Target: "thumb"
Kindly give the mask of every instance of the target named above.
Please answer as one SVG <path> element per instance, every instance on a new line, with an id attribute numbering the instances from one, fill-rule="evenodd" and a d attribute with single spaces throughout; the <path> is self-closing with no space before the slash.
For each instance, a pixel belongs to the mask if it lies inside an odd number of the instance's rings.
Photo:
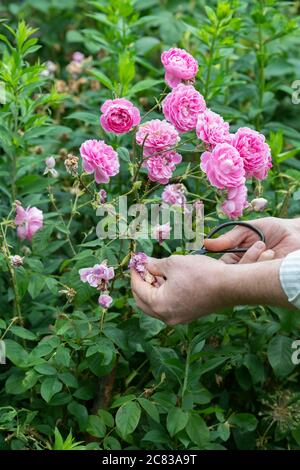
<path id="1" fill-rule="evenodd" d="M 240 245 L 242 241 L 246 238 L 246 236 L 248 229 L 243 227 L 237 227 L 218 238 L 212 239 L 208 238 L 204 240 L 204 245 L 206 249 L 213 251 L 221 251 L 236 247 Z"/>
<path id="2" fill-rule="evenodd" d="M 148 271 L 154 276 L 166 277 L 167 271 L 167 260 L 168 258 L 157 259 L 155 258 L 149 257 L 146 266 Z"/>

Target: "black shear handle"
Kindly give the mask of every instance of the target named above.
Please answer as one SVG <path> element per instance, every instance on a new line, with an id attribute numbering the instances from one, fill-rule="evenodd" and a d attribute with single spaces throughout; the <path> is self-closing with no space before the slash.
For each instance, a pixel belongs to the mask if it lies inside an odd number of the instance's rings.
<path id="1" fill-rule="evenodd" d="M 264 234 L 260 229 L 249 223 L 241 221 L 230 221 L 219 225 L 208 234 L 206 238 L 210 239 L 211 238 L 217 233 L 225 228 L 229 226 L 243 226 L 251 230 L 256 233 L 261 241 L 265 242 L 265 238 Z M 199 250 L 194 252 L 193 254 L 219 253 L 244 253 L 251 247 L 243 248 L 234 248 L 221 251 L 217 251 L 207 250 L 207 249 L 203 247 Z"/>

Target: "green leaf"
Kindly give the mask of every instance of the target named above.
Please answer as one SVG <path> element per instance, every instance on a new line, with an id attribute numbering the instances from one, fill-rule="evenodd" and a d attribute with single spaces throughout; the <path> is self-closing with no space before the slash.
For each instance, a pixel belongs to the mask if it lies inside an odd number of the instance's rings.
<path id="1" fill-rule="evenodd" d="M 293 340 L 289 337 L 278 335 L 273 338 L 270 342 L 268 346 L 267 353 L 269 362 L 271 365 L 276 376 L 281 377 L 285 377 L 291 373 L 295 366 L 291 361 L 292 351 L 292 344 Z"/>
<path id="2" fill-rule="evenodd" d="M 98 125 L 99 123 L 99 116 L 96 114 L 90 112 L 82 111 L 77 111 L 67 116 L 66 119 L 73 119 L 77 120 L 82 121 L 86 124 L 88 123 L 89 124 Z"/>
<path id="3" fill-rule="evenodd" d="M 43 288 L 45 284 L 45 278 L 39 274 L 32 274 L 29 281 L 28 290 L 29 293 L 32 298 L 33 299 L 34 299 L 39 295 Z"/>
<path id="4" fill-rule="evenodd" d="M 105 436 L 106 431 L 106 427 L 105 425 L 99 416 L 94 415 L 90 415 L 88 418 L 87 432 L 93 436 L 95 437 L 102 438 Z"/>
<path id="5" fill-rule="evenodd" d="M 48 403 L 49 403 L 52 397 L 56 394 L 62 390 L 62 383 L 56 378 L 47 378 L 42 382 L 41 389 L 41 395 L 44 400 Z"/>
<path id="6" fill-rule="evenodd" d="M 210 433 L 208 428 L 204 420 L 201 416 L 194 414 L 190 414 L 189 418 L 188 419 L 188 423 L 186 427 L 186 431 L 191 440 L 201 448 L 202 448 L 206 445 L 209 440 L 209 437 Z"/>
<path id="7" fill-rule="evenodd" d="M 126 436 L 132 433 L 136 428 L 139 422 L 141 414 L 141 409 L 138 403 L 130 401 L 121 406 L 118 410 L 116 416 L 116 426 L 118 430 L 122 436 Z"/>
<path id="8" fill-rule="evenodd" d="M 87 427 L 88 421 L 88 414 L 87 410 L 85 406 L 75 401 L 72 401 L 72 402 L 68 404 L 68 410 L 76 419 L 79 425 L 80 430 L 81 432 L 85 432 Z"/>
<path id="9" fill-rule="evenodd" d="M 5 342 L 6 350 L 6 357 L 14 364 L 19 367 L 26 366 L 28 358 L 28 354 L 27 352 L 21 345 L 14 341 L 9 339 L 5 339 L 4 342 Z"/>
<path id="10" fill-rule="evenodd" d="M 257 418 L 253 415 L 248 413 L 238 413 L 231 416 L 228 421 L 231 424 L 243 429 L 245 431 L 250 432 L 255 430 L 257 426 L 258 422 Z"/>
<path id="11" fill-rule="evenodd" d="M 57 371 L 54 367 L 49 364 L 45 363 L 46 364 L 41 364 L 34 367 L 34 368 L 39 374 L 44 375 L 54 375 L 58 372 Z"/>
<path id="12" fill-rule="evenodd" d="M 102 72 L 101 72 L 98 70 L 92 69 L 90 72 L 98 81 L 111 90 L 115 89 L 114 88 L 113 84 L 109 78 Z"/>
<path id="13" fill-rule="evenodd" d="M 188 413 L 185 412 L 179 408 L 175 407 L 177 408 L 171 408 L 167 416 L 167 429 L 171 437 L 172 437 L 180 431 L 184 429 L 186 426 L 188 422 Z"/>
<path id="14" fill-rule="evenodd" d="M 127 97 L 130 97 L 142 91 L 149 90 L 156 86 L 161 84 L 164 83 L 163 80 L 146 79 L 140 81 L 131 87 L 127 93 Z"/>
<path id="15" fill-rule="evenodd" d="M 35 334 L 32 332 L 22 327 L 16 326 L 12 326 L 11 328 L 11 332 L 15 335 L 24 339 L 31 340 L 35 340 L 37 339 Z"/>
<path id="16" fill-rule="evenodd" d="M 158 423 L 160 422 L 160 419 L 158 411 L 154 403 L 151 402 L 151 401 L 144 398 L 139 398 L 138 401 L 139 403 L 146 412 L 152 419 Z"/>

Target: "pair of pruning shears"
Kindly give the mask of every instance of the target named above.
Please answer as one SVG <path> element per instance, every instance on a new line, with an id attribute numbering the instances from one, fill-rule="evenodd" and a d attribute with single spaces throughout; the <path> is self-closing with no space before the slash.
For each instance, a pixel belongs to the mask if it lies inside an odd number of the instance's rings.
<path id="1" fill-rule="evenodd" d="M 219 225 L 208 234 L 205 238 L 211 239 L 216 234 L 221 231 L 225 228 L 231 226 L 243 226 L 251 230 L 256 233 L 261 241 L 265 242 L 265 238 L 264 234 L 261 230 L 249 223 L 241 221 L 230 221 Z M 202 255 L 210 253 L 217 253 L 221 254 L 230 253 L 245 253 L 250 247 L 239 248 L 239 247 L 234 248 L 221 251 L 213 251 L 207 249 L 203 246 L 202 248 L 193 252 L 192 254 L 198 254 Z"/>

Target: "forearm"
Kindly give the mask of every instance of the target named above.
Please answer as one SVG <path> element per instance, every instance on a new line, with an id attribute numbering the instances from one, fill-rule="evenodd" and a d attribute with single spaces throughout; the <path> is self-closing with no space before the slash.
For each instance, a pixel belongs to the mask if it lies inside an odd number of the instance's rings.
<path id="1" fill-rule="evenodd" d="M 224 304 L 228 306 L 241 305 L 272 305 L 286 307 L 291 307 L 286 295 L 281 286 L 279 275 L 279 271 L 282 260 L 273 260 L 258 263 L 248 264 L 244 264 L 226 265 L 224 271 L 223 286 Z"/>

